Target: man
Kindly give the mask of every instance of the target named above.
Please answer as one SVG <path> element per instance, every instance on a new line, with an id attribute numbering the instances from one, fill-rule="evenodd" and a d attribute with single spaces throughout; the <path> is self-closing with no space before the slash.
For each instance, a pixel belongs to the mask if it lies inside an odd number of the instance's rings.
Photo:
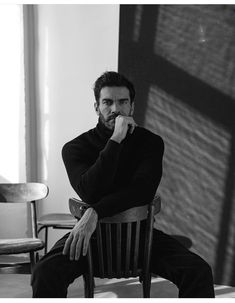
<path id="1" fill-rule="evenodd" d="M 116 214 L 129 208 L 142 205 L 148 203 L 153 199 L 162 175 L 162 159 L 164 148 L 163 140 L 158 136 L 143 128 L 137 126 L 133 118 L 135 90 L 132 83 L 123 76 L 115 72 L 106 72 L 97 79 L 94 87 L 95 101 L 95 110 L 99 118 L 97 126 L 65 144 L 62 151 L 62 155 L 71 185 L 83 201 L 90 205 L 79 222 L 75 226 L 71 232 L 58 241 L 48 254 L 41 259 L 35 267 L 32 277 L 33 297 L 66 297 L 69 284 L 76 278 L 84 273 L 87 269 L 85 257 L 91 236 L 95 230 L 98 219 Z M 158 230 L 154 229 L 152 250 L 151 271 L 173 282 L 179 289 L 179 297 L 214 297 L 213 281 L 211 269 L 204 260 L 184 247 L 174 239 Z"/>

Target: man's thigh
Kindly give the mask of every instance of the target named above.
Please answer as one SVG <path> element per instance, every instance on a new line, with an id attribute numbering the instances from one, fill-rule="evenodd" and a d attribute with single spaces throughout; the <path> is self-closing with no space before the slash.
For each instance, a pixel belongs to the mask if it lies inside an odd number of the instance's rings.
<path id="1" fill-rule="evenodd" d="M 151 267 L 152 272 L 162 277 L 172 281 L 172 282 L 176 282 L 177 276 L 188 271 L 191 272 L 198 268 L 204 263 L 205 263 L 203 259 L 194 253 L 190 251 L 175 239 L 161 231 L 154 229 L 153 236 L 152 252 Z"/>
<path id="2" fill-rule="evenodd" d="M 87 268 L 87 263 L 85 257 L 81 256 L 78 261 L 71 261 L 67 255 L 62 254 L 65 243 L 70 233 L 65 234 L 60 240 L 58 240 L 48 253 L 40 259 L 36 265 L 32 276 L 32 280 L 38 276 L 50 278 L 53 283 L 53 280 L 57 280 L 57 282 L 61 281 L 61 283 L 68 285 L 73 282 L 75 278 L 76 278 L 85 272 Z"/>

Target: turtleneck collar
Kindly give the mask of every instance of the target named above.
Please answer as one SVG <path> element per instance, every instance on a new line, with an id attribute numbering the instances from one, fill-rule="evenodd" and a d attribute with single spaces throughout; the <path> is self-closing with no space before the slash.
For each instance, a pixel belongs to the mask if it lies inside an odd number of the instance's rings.
<path id="1" fill-rule="evenodd" d="M 101 121 L 100 117 L 98 121 L 98 122 L 95 128 L 96 133 L 98 134 L 100 138 L 104 140 L 108 140 L 112 135 L 113 134 L 113 130 L 108 129 Z"/>

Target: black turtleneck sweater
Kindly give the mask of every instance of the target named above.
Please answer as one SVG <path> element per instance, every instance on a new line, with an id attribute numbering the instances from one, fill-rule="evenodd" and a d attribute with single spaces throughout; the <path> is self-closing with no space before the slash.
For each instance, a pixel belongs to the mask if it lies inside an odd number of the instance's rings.
<path id="1" fill-rule="evenodd" d="M 62 156 L 71 185 L 76 192 L 83 201 L 91 205 L 96 211 L 99 218 L 111 216 L 132 207 L 144 205 L 150 202 L 154 197 L 162 175 L 162 160 L 164 148 L 163 140 L 157 135 L 141 127 L 136 127 L 133 133 L 128 135 L 120 144 L 110 139 L 113 132 L 105 127 L 99 120 L 96 127 L 86 132 L 65 144 L 62 150 Z"/>

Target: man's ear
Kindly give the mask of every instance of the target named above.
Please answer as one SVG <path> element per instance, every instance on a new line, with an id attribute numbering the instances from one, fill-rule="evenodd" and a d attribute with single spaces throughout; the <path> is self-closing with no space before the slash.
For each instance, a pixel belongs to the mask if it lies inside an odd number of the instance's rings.
<path id="1" fill-rule="evenodd" d="M 99 115 L 99 111 L 98 108 L 99 106 L 97 102 L 94 103 L 94 108 L 96 112 L 97 115 Z"/>
<path id="2" fill-rule="evenodd" d="M 132 102 L 131 105 L 131 117 L 133 115 L 134 111 L 134 102 Z"/>

